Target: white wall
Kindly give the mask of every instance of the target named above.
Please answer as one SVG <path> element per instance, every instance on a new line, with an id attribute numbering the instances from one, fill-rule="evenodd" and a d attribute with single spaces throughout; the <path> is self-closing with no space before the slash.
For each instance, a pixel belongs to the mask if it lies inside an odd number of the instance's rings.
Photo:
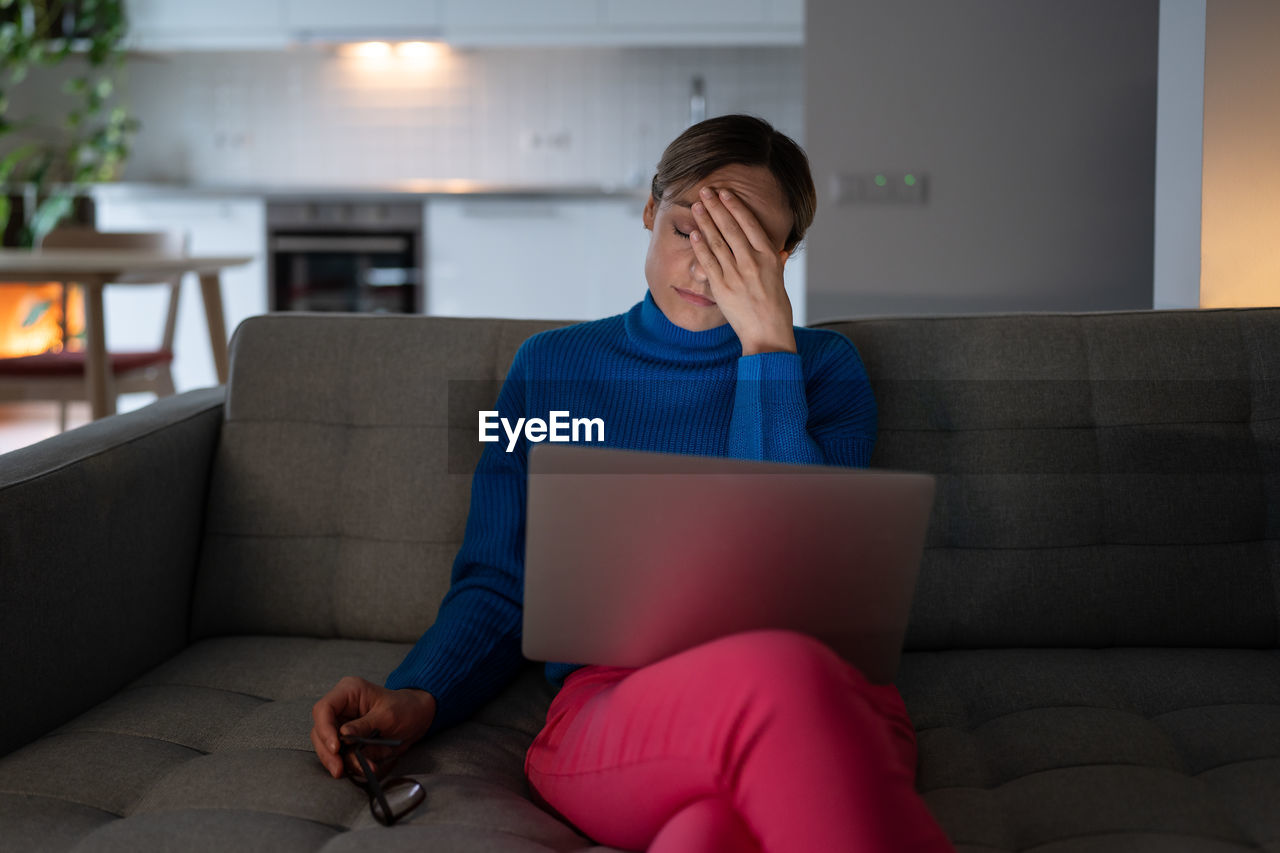
<path id="1" fill-rule="evenodd" d="M 1156 164 L 1153 307 L 1158 309 L 1197 308 L 1200 303 L 1201 251 L 1201 199 L 1203 142 L 1206 0 L 1160 0 Z"/>
<path id="2" fill-rule="evenodd" d="M 1280 103 L 1280 5 L 1273 0 L 1210 0 L 1207 6 L 1204 91 L 1204 146 L 1200 305 L 1205 308 L 1265 306 L 1280 306 Z"/>
<path id="3" fill-rule="evenodd" d="M 803 51 L 799 48 L 445 49 L 437 64 L 420 67 L 408 63 L 370 64 L 316 49 L 275 52 L 140 55 L 127 63 L 126 98 L 143 125 L 126 171 L 125 180 L 247 185 L 265 184 L 370 185 L 410 179 L 460 179 L 499 183 L 646 186 L 664 146 L 688 125 L 692 77 L 705 78 L 708 115 L 745 111 L 762 116 L 798 139 L 803 131 Z M 38 105 L 62 100 L 59 74 L 46 71 L 13 90 L 13 116 L 27 115 Z"/>
<path id="4" fill-rule="evenodd" d="M 806 137 L 819 189 L 820 210 L 812 233 L 807 279 L 809 321 L 869 314 L 1148 308 L 1152 305 L 1158 0 L 944 0 L 809 0 L 806 10 Z M 913 169 L 928 175 L 928 202 L 923 205 L 834 205 L 829 180 L 837 174 Z"/>
<path id="5" fill-rule="evenodd" d="M 237 194 L 293 187 L 363 190 L 420 179 L 453 179 L 516 185 L 646 188 L 664 146 L 689 124 L 692 78 L 704 78 L 707 115 L 744 111 L 764 117 L 803 144 L 803 51 L 795 47 L 716 48 L 522 48 L 450 50 L 433 67 L 371 66 L 323 50 L 133 55 L 127 67 L 127 100 L 142 122 L 124 180 L 227 187 Z M 588 318 L 624 309 L 642 297 L 645 238 L 638 205 L 626 200 L 566 201 L 549 217 L 525 216 L 517 202 L 480 202 L 455 198 L 428 212 L 429 310 L 437 313 Z M 66 69 L 46 70 L 14 91 L 14 115 L 29 115 L 45 103 L 57 103 Z M 805 322 L 803 251 L 787 267 L 796 323 Z M 600 282 L 602 268 L 608 281 L 588 301 L 574 298 L 584 278 Z M 525 252 L 492 253 L 494 232 L 525 246 Z M 130 217 L 118 200 L 108 219 Z M 527 210 L 547 210 L 550 200 L 529 201 Z M 483 207 L 488 213 L 459 217 L 462 209 Z M 493 212 L 504 206 L 512 215 L 500 220 Z"/>

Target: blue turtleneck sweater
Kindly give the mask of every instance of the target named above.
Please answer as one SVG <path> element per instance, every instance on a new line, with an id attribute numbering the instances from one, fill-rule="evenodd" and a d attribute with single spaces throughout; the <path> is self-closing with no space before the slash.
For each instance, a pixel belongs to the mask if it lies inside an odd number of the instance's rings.
<path id="1" fill-rule="evenodd" d="M 866 467 L 876 437 L 876 407 L 863 365 L 851 342 L 837 332 L 795 327 L 797 353 L 772 352 L 746 356 L 730 324 L 697 333 L 672 324 L 648 294 L 627 313 L 535 334 L 519 347 L 494 409 L 512 424 L 521 417 L 549 419 L 551 411 L 567 411 L 570 417 L 600 418 L 605 425 L 602 446 L 785 462 Z M 452 567 L 452 583 L 434 622 L 386 682 L 387 688 L 421 688 L 436 697 L 438 709 L 432 732 L 459 722 L 509 683 L 523 663 L 521 647 L 527 444 L 522 436 L 510 453 L 502 430 L 500 442 L 486 443 L 472 481 L 470 509 L 462 546 Z M 557 688 L 576 665 L 548 662 L 546 676 Z"/>

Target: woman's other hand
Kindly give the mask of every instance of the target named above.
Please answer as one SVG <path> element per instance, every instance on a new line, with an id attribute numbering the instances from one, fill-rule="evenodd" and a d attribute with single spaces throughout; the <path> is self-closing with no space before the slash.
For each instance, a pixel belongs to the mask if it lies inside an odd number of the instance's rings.
<path id="1" fill-rule="evenodd" d="M 744 355 L 773 351 L 796 352 L 791 306 L 783 284 L 783 268 L 789 253 L 776 249 L 756 217 L 742 201 L 728 189 L 704 187 L 692 209 L 698 228 L 690 236 L 696 257 L 707 275 L 715 301 L 741 341 Z"/>
<path id="2" fill-rule="evenodd" d="M 313 706 L 311 740 L 316 753 L 326 770 L 336 779 L 345 771 L 358 770 L 353 763 L 345 769 L 343 757 L 340 753 L 340 735 L 373 736 L 403 741 L 400 747 L 371 747 L 364 751 L 375 767 L 405 750 L 427 732 L 436 714 L 436 700 L 429 692 L 413 689 L 391 690 L 358 677 L 349 676 L 342 679 Z"/>

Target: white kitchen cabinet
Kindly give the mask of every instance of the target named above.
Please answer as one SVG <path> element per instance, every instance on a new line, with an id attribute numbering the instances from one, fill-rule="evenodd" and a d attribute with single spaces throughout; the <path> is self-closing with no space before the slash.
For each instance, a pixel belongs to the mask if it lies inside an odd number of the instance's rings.
<path id="1" fill-rule="evenodd" d="M 381 0 L 353 3 L 348 0 L 286 0 L 286 26 L 294 35 L 309 33 L 342 37 L 348 35 L 356 37 L 366 34 L 376 37 L 392 37 L 402 33 L 408 38 L 416 35 L 427 37 L 437 31 L 440 21 L 439 0 Z"/>
<path id="2" fill-rule="evenodd" d="M 491 0 L 482 4 L 469 0 L 443 0 L 442 24 L 445 41 L 461 46 L 536 45 L 590 46 L 771 45 L 798 45 L 803 43 L 804 0 L 785 0 L 775 6 L 768 0 L 702 0 L 696 4 L 681 0 L 547 0 L 537 3 L 518 0 Z"/>
<path id="3" fill-rule="evenodd" d="M 94 192 L 98 229 L 106 231 L 180 231 L 189 234 L 192 254 L 253 256 L 254 260 L 245 266 L 224 269 L 221 276 L 224 317 L 229 335 L 246 317 L 267 312 L 265 245 L 265 203 L 261 197 L 216 197 L 132 191 L 127 188 L 106 185 Z M 105 311 L 109 349 L 151 348 L 158 344 L 163 326 L 167 294 L 160 288 L 123 286 L 106 288 Z M 175 341 L 174 379 L 178 392 L 217 384 L 200 288 L 195 276 L 187 276 L 182 287 Z M 122 401 L 121 409 L 132 408 L 136 401 Z M 141 395 L 145 404 L 151 397 Z"/>
<path id="4" fill-rule="evenodd" d="M 427 286 L 427 314 L 452 316 L 587 320 L 620 313 L 645 295 L 644 260 L 650 233 L 643 228 L 641 213 L 643 198 L 528 198 L 439 197 L 426 202 Z"/>
<path id="5" fill-rule="evenodd" d="M 629 0 L 601 0 L 601 31 L 617 43 L 647 43 L 680 45 L 803 44 L 804 0 L 776 3 L 771 0 L 701 0 L 693 4 L 684 0 L 650 0 L 640 3 Z"/>
<path id="6" fill-rule="evenodd" d="M 658 28 L 673 29 L 689 27 L 708 27 L 716 25 L 727 28 L 742 24 L 759 25 L 764 23 L 766 0 L 700 0 L 692 3 L 687 0 L 646 0 L 642 3 L 631 0 L 604 0 L 603 19 L 607 25 L 620 28 Z"/>
<path id="7" fill-rule="evenodd" d="M 621 313 L 645 297 L 648 286 L 643 270 L 650 235 L 642 221 L 643 198 L 609 197 L 583 199 L 561 198 L 508 199 L 475 197 L 441 197 L 428 200 L 425 210 L 427 257 L 427 313 L 448 316 L 589 320 Z M 787 262 L 785 276 L 796 325 L 805 324 L 805 261 L 803 251 Z"/>
<path id="8" fill-rule="evenodd" d="M 130 48 L 142 50 L 233 49 L 283 48 L 288 42 L 285 0 L 219 0 L 215 3 L 195 2 L 188 0 L 126 0 L 129 29 L 128 44 Z"/>
<path id="9" fill-rule="evenodd" d="M 598 23 L 598 0 L 540 0 L 534 3 L 527 0 L 487 0 L 481 3 L 474 0 L 442 0 L 441 22 L 447 32 L 461 32 L 514 31 L 523 30 L 541 32 L 565 29 L 594 29 Z"/>
<path id="10" fill-rule="evenodd" d="M 704 0 L 694 4 L 682 0 L 420 0 L 230 0 L 208 3 L 192 0 L 127 0 L 130 19 L 130 47 L 142 50 L 190 50 L 283 49 L 297 42 L 370 39 L 439 39 L 459 47 L 556 46 L 802 45 L 803 41 L 804 0 Z"/>
<path id="11" fill-rule="evenodd" d="M 764 5 L 764 19 L 766 23 L 782 25 L 790 27 L 799 27 L 803 30 L 805 15 L 805 0 L 767 0 Z"/>

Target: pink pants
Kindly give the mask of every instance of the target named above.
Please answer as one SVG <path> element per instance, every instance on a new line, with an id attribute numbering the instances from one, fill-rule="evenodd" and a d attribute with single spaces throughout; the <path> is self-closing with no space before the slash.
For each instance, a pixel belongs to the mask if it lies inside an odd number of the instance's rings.
<path id="1" fill-rule="evenodd" d="M 638 670 L 591 666 L 573 672 L 549 708 L 547 722 L 527 753 L 525 771 L 537 800 L 598 843 L 628 849 L 683 853 L 714 852 L 954 851 L 914 788 L 916 753 L 914 731 L 896 687 L 873 685 L 820 641 L 789 631 L 754 631 L 718 639 Z"/>

